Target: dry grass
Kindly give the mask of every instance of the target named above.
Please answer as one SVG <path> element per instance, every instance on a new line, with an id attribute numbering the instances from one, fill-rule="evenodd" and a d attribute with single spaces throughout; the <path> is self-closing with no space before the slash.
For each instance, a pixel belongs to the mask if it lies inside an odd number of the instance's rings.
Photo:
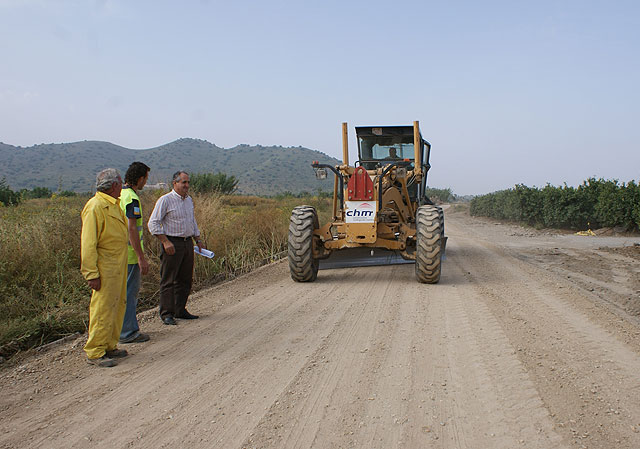
<path id="1" fill-rule="evenodd" d="M 0 322 L 0 354 L 7 355 L 17 350 L 50 341 L 84 327 L 85 316 L 84 309 L 88 307 L 89 290 L 78 269 L 80 253 L 79 240 L 81 225 L 79 213 L 87 198 L 58 198 L 54 200 L 32 200 L 20 206 L 0 209 L 0 306 L 3 312 Z"/>
<path id="2" fill-rule="evenodd" d="M 81 225 L 80 212 L 89 197 L 32 200 L 18 206 L 0 209 L 0 306 L 5 311 L 0 320 L 0 355 L 7 357 L 20 350 L 36 346 L 79 331 L 86 332 L 90 291 L 80 273 L 80 237 Z M 292 208 L 300 204 L 311 204 L 317 207 L 322 218 L 326 218 L 331 200 L 314 198 L 285 198 L 280 200 L 245 196 L 195 195 L 194 199 L 198 224 L 209 249 L 216 253 L 214 260 L 196 256 L 194 276 L 194 291 L 278 258 L 285 252 L 289 216 Z M 150 274 L 144 277 L 140 294 L 139 311 L 155 307 L 159 290 L 160 246 L 156 238 L 150 235 L 145 225 L 145 249 L 150 265 Z M 146 222 L 161 192 L 143 192 L 141 198 Z"/>

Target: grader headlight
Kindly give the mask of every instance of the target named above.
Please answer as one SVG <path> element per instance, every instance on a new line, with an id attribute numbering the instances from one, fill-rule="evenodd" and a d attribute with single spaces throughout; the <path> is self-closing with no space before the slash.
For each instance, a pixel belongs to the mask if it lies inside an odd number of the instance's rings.
<path id="1" fill-rule="evenodd" d="M 320 180 L 323 180 L 327 178 L 327 172 L 325 168 L 316 168 L 315 171 L 316 178 Z"/>

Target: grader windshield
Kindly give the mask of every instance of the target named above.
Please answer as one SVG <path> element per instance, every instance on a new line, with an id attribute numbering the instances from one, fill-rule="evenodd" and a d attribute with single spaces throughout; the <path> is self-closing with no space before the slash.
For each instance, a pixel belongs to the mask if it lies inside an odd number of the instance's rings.
<path id="1" fill-rule="evenodd" d="M 406 159 L 414 161 L 415 157 L 413 127 L 409 126 L 389 126 L 385 127 L 356 127 L 358 141 L 359 161 L 366 169 L 373 169 L 381 164 L 395 160 L 402 160 Z"/>
<path id="2" fill-rule="evenodd" d="M 362 152 L 361 151 L 360 160 L 381 160 L 397 158 L 398 159 L 403 159 L 407 158 L 413 160 L 414 158 L 414 149 L 413 138 L 386 138 L 364 137 L 360 137 L 359 141 Z"/>

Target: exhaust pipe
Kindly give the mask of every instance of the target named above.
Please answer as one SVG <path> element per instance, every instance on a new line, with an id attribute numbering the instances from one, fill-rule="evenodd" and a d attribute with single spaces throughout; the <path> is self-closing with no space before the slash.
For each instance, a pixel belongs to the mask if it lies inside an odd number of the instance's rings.
<path id="1" fill-rule="evenodd" d="M 420 157 L 421 155 L 421 143 L 419 127 L 419 121 L 413 121 L 414 147 L 415 171 L 417 175 L 422 174 L 422 162 Z"/>
<path id="2" fill-rule="evenodd" d="M 346 122 L 343 122 L 342 125 L 343 148 L 343 164 L 346 166 L 350 165 L 349 164 L 348 147 L 348 127 Z"/>

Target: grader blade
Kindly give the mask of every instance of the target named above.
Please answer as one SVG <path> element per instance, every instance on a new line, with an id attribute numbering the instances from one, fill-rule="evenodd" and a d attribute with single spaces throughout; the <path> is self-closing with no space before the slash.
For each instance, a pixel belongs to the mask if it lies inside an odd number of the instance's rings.
<path id="1" fill-rule="evenodd" d="M 319 270 L 324 270 L 338 268 L 342 268 L 364 266 L 373 266 L 414 263 L 414 261 L 402 258 L 398 251 L 393 251 L 381 248 L 366 248 L 361 247 L 357 248 L 352 248 L 335 251 L 326 259 L 320 260 Z"/>

